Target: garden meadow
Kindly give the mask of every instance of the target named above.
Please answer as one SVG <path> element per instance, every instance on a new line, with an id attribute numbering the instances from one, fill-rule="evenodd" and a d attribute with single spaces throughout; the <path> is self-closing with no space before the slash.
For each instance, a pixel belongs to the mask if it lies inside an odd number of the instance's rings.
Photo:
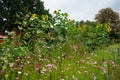
<path id="1" fill-rule="evenodd" d="M 114 43 L 110 41 L 109 34 L 111 30 L 109 23 L 101 24 L 97 22 L 92 22 L 81 24 L 72 20 L 68 18 L 68 14 L 67 13 L 63 13 L 59 10 L 55 10 L 53 16 L 52 21 L 49 21 L 47 15 L 43 15 L 41 20 L 39 15 L 35 14 L 27 14 L 22 22 L 16 21 L 16 24 L 20 24 L 22 25 L 18 27 L 20 31 L 25 31 L 24 37 L 23 38 L 21 43 L 20 38 L 16 37 L 15 39 L 16 45 L 15 43 L 11 45 L 10 43 L 10 39 L 4 39 L 4 41 L 0 46 L 0 54 L 0 79 L 3 80 L 119 80 L 119 70 L 120 65 L 115 62 L 112 55 L 113 55 L 107 46 L 109 46 Z M 116 48 L 120 46 L 120 44 L 116 44 L 116 46 L 111 46 L 110 48 L 115 50 Z M 105 48 L 106 52 L 104 52 L 103 48 Z M 120 57 L 116 57 L 119 59 L 120 61 Z M 32 27 L 27 27 L 27 26 L 31 26 Z M 42 28 L 39 27 L 41 26 Z"/>

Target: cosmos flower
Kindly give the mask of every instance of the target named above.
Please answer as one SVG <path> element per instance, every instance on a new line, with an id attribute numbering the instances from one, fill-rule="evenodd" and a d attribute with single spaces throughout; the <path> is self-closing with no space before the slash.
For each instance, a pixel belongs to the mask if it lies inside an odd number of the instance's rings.
<path id="1" fill-rule="evenodd" d="M 93 63 L 94 65 L 98 64 L 95 60 Z"/>
<path id="2" fill-rule="evenodd" d="M 48 69 L 44 69 L 40 72 L 43 74 L 45 74 L 47 70 Z"/>
<path id="3" fill-rule="evenodd" d="M 18 74 L 22 74 L 22 72 L 20 71 L 18 71 Z"/>
<path id="4" fill-rule="evenodd" d="M 40 64 L 37 63 L 35 66 L 35 70 L 37 70 L 37 72 L 40 68 Z"/>

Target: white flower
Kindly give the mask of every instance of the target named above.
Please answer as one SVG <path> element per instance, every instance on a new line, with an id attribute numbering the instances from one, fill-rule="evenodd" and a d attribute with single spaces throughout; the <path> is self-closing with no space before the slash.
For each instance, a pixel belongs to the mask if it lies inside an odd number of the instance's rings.
<path id="1" fill-rule="evenodd" d="M 31 61 L 27 61 L 28 65 L 30 62 Z"/>
<path id="2" fill-rule="evenodd" d="M 3 21 L 6 21 L 8 19 L 4 18 Z"/>
<path id="3" fill-rule="evenodd" d="M 86 62 L 89 64 L 90 64 L 90 62 Z"/>
<path id="4" fill-rule="evenodd" d="M 70 64 L 67 65 L 70 66 Z"/>
<path id="5" fill-rule="evenodd" d="M 68 80 L 68 76 L 64 76 L 67 78 Z"/>
<path id="6" fill-rule="evenodd" d="M 78 80 L 73 74 L 72 76 L 73 80 Z"/>
<path id="7" fill-rule="evenodd" d="M 23 73 L 27 76 L 28 76 L 28 73 Z"/>
<path id="8" fill-rule="evenodd" d="M 82 72 L 78 71 L 76 71 L 80 74 Z"/>
<path id="9" fill-rule="evenodd" d="M 88 71 L 83 71 L 86 73 L 88 73 Z"/>
<path id="10" fill-rule="evenodd" d="M 97 80 L 97 78 L 95 74 L 93 72 L 93 80 Z"/>
<path id="11" fill-rule="evenodd" d="M 20 71 L 18 71 L 18 74 L 22 74 L 22 72 Z"/>
<path id="12" fill-rule="evenodd" d="M 48 69 L 44 69 L 40 72 L 43 74 L 45 74 L 47 70 Z"/>
<path id="13" fill-rule="evenodd" d="M 60 57 L 57 58 L 60 59 Z"/>
<path id="14" fill-rule="evenodd" d="M 16 64 L 13 62 L 11 64 L 10 62 L 10 67 L 12 67 Z"/>
<path id="15" fill-rule="evenodd" d="M 53 28 L 53 25 L 49 26 L 52 28 Z"/>
<path id="16" fill-rule="evenodd" d="M 108 72 L 107 71 L 106 69 L 103 69 L 103 72 L 104 74 Z"/>

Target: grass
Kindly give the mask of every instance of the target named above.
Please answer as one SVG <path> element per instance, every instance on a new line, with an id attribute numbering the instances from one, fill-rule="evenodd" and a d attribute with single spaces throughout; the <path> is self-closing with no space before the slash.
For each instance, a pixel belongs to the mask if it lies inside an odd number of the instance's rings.
<path id="1" fill-rule="evenodd" d="M 18 58 L 15 63 L 17 64 L 17 69 L 14 69 L 10 71 L 3 75 L 1 75 L 5 77 L 4 78 L 3 80 L 97 80 L 119 80 L 120 73 L 119 69 L 120 65 L 120 56 L 118 56 L 117 52 L 117 48 L 119 48 L 120 47 L 120 43 L 115 43 L 117 44 L 113 44 L 107 47 L 103 47 L 102 49 L 96 50 L 94 52 L 87 54 L 89 53 L 83 53 L 81 49 L 81 45 L 79 44 L 70 44 L 72 45 L 67 44 L 58 46 L 54 46 L 49 50 L 45 52 L 47 52 L 46 56 L 42 56 L 41 52 L 39 50 L 37 54 L 30 53 L 29 52 L 27 56 L 25 56 L 20 62 Z M 114 59 L 113 50 L 116 57 L 116 63 L 114 63 Z"/>
<path id="2" fill-rule="evenodd" d="M 39 76 L 38 79 L 45 80 L 92 80 L 96 77 L 98 80 L 102 80 L 109 79 L 111 75 L 115 76 L 112 71 L 111 69 L 109 73 L 109 69 L 114 67 L 111 66 L 113 65 L 112 63 L 114 60 L 113 51 L 115 51 L 118 60 L 119 59 L 120 59 L 119 55 L 118 57 L 117 54 L 117 49 L 120 45 L 120 44 L 112 44 L 111 46 L 102 48 L 102 49 L 94 51 L 93 53 L 87 54 L 78 54 L 76 49 L 72 50 L 71 51 L 71 47 L 67 45 L 63 46 L 60 50 L 55 47 L 53 48 L 51 52 L 53 52 L 47 57 L 45 57 L 41 65 L 41 71 L 45 69 L 46 69 L 45 73 L 41 74 L 42 73 L 34 73 L 34 68 L 32 74 L 35 74 L 33 75 L 29 75 L 34 78 L 32 79 L 31 77 L 31 80 L 32 80 L 37 77 L 35 76 L 37 75 Z M 106 61 L 106 65 L 102 63 L 104 62 L 102 61 Z M 75 49 L 76 47 L 77 46 L 79 48 L 77 45 L 72 45 L 74 46 Z M 47 67 L 46 66 L 50 64 L 52 65 Z M 25 80 L 24 77 L 23 80 Z M 30 72 L 29 74 L 31 74 Z"/>

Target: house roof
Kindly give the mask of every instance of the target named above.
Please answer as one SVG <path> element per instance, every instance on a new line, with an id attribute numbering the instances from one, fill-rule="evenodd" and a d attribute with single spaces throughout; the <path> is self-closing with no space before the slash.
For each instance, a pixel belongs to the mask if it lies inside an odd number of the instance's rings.
<path id="1" fill-rule="evenodd" d="M 8 38 L 8 36 L 6 35 L 0 35 L 0 38 L 5 39 L 3 38 Z"/>

